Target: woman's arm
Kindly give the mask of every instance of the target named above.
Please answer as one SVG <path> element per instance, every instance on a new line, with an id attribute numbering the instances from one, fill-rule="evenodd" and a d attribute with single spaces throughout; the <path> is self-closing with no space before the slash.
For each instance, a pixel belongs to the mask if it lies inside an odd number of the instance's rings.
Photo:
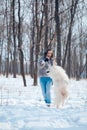
<path id="1" fill-rule="evenodd" d="M 50 59 L 46 58 L 41 58 L 39 61 L 39 67 L 42 68 L 47 67 L 48 69 L 48 60 Z"/>

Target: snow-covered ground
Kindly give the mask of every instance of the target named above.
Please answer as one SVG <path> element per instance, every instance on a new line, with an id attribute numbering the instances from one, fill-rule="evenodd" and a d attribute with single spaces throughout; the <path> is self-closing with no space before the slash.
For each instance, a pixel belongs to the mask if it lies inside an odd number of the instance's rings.
<path id="1" fill-rule="evenodd" d="M 9 78 L 5 78 L 4 76 L 0 76 L 0 130 L 55 130 L 53 129 L 61 130 L 62 128 L 68 130 L 73 130 L 71 129 L 78 130 L 82 129 L 85 130 L 87 129 L 87 80 L 84 80 L 76 81 L 72 79 L 69 84 L 70 84 L 69 91 L 69 97 L 64 106 L 62 109 L 57 109 L 52 106 L 53 107 L 47 107 L 44 102 L 43 99 L 40 87 L 39 85 L 37 86 L 33 86 L 33 80 L 29 77 L 31 76 L 26 76 L 27 83 L 27 87 L 24 87 L 23 85 L 22 78 L 21 76 L 17 76 L 17 78 L 13 78 L 12 76 L 9 76 Z M 53 87 L 52 85 L 51 93 L 52 97 L 52 102 L 54 99 Z"/>

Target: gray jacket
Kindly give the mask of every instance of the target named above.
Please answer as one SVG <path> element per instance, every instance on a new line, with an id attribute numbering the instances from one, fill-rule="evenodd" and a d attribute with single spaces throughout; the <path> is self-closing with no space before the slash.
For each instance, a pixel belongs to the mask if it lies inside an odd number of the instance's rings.
<path id="1" fill-rule="evenodd" d="M 42 57 L 39 59 L 38 66 L 38 71 L 39 77 L 49 77 L 47 73 L 48 72 L 50 71 L 49 68 L 50 65 L 52 65 L 52 59 L 50 59 L 46 62 L 44 61 L 45 59 L 46 58 Z"/>

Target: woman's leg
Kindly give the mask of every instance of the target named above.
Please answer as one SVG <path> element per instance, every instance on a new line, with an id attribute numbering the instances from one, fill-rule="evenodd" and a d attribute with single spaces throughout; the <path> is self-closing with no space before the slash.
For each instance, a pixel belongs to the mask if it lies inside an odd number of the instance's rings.
<path id="1" fill-rule="evenodd" d="M 46 81 L 45 77 L 40 77 L 40 84 L 42 92 L 43 98 L 44 96 L 44 100 L 46 103 Z"/>
<path id="2" fill-rule="evenodd" d="M 52 84 L 52 79 L 49 77 L 47 77 L 46 83 L 47 81 L 46 86 L 46 103 L 49 104 L 51 103 L 51 93 L 50 92 Z"/>

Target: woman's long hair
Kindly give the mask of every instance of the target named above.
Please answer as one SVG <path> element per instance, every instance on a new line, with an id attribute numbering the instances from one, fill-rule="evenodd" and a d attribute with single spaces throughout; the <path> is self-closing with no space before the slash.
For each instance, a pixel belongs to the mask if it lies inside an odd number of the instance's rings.
<path id="1" fill-rule="evenodd" d="M 46 58 L 48 51 L 52 51 L 52 49 L 47 49 L 44 53 L 44 58 Z M 53 58 L 53 54 L 52 52 L 51 58 Z"/>

